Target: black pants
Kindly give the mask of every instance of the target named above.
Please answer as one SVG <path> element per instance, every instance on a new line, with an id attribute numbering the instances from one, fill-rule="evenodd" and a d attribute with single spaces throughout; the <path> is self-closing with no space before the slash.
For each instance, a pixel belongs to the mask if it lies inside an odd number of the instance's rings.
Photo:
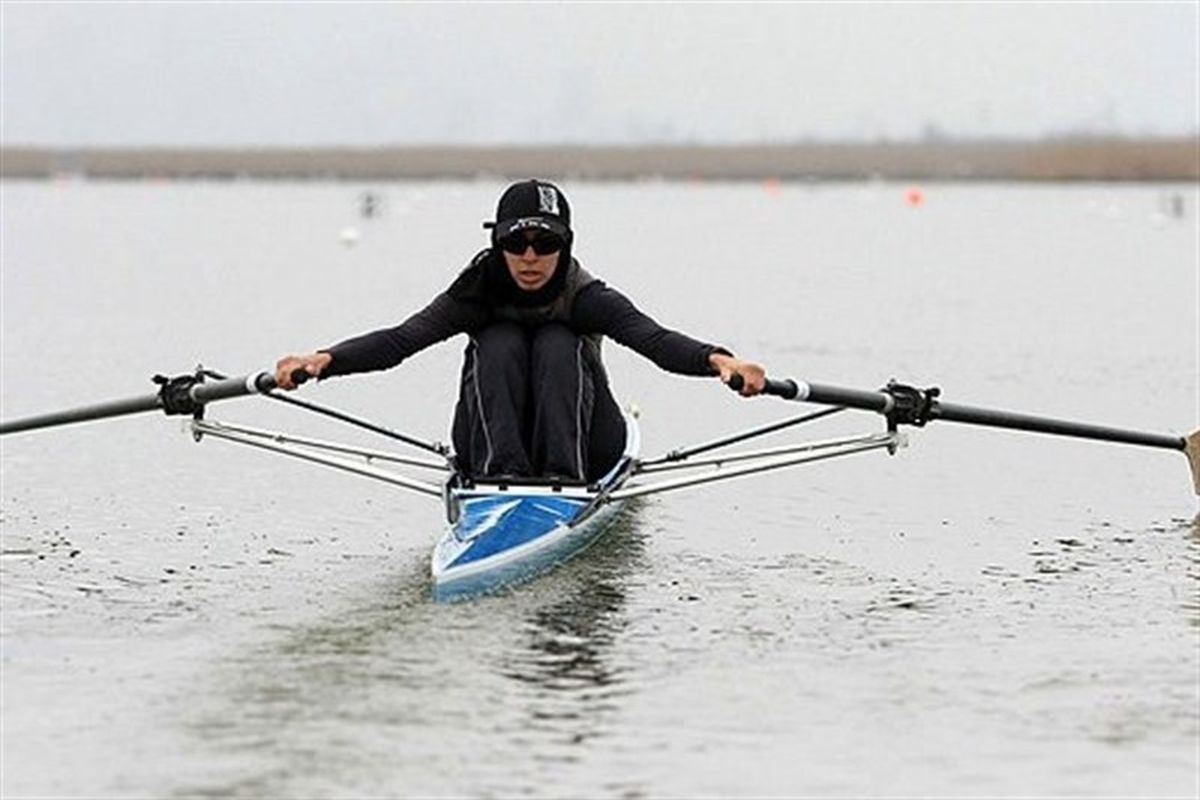
<path id="1" fill-rule="evenodd" d="M 557 322 L 528 329 L 510 321 L 492 325 L 475 334 L 466 349 L 459 397 L 451 434 L 460 467 L 470 476 L 557 477 L 572 480 L 596 480 L 615 464 L 625 447 L 625 427 L 594 345 Z"/>

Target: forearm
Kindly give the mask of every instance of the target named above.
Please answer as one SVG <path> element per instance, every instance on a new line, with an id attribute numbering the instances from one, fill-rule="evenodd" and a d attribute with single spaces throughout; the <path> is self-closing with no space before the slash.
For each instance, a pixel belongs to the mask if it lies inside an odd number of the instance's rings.
<path id="1" fill-rule="evenodd" d="M 321 351 L 331 356 L 331 361 L 322 373 L 322 377 L 327 377 L 382 370 L 394 367 L 409 357 L 429 346 L 466 330 L 470 320 L 470 310 L 444 294 L 438 296 L 429 306 L 413 315 L 399 325 L 374 331 L 342 341 Z"/>
<path id="2" fill-rule="evenodd" d="M 321 351 L 332 359 L 322 373 L 322 377 L 329 377 L 388 369 L 397 365 L 416 351 L 402 330 L 403 325 L 392 328 L 382 329 L 345 340 Z"/>
<path id="3" fill-rule="evenodd" d="M 680 332 L 656 326 L 654 329 L 634 327 L 623 332 L 620 338 L 613 336 L 614 340 L 633 349 L 650 360 L 663 370 L 678 374 L 696 376 L 710 376 L 718 373 L 712 360 L 714 356 L 729 353 L 725 348 L 698 340 Z"/>
<path id="4" fill-rule="evenodd" d="M 589 286 L 577 300 L 574 320 L 581 331 L 601 333 L 641 354 L 666 371 L 684 375 L 707 376 L 717 374 L 709 359 L 713 354 L 728 353 L 725 348 L 703 342 L 680 332 L 666 328 L 638 309 L 624 295 L 602 284 Z"/>

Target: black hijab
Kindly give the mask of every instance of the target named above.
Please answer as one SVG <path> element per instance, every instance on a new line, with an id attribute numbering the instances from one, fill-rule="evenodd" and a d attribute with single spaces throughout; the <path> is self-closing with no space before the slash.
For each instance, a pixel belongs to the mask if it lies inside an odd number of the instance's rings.
<path id="1" fill-rule="evenodd" d="M 569 271 L 576 267 L 572 257 L 573 232 L 570 227 L 570 206 L 565 196 L 555 185 L 534 178 L 510 185 L 501 196 L 496 210 L 496 221 L 483 224 L 491 229 L 492 246 L 477 255 L 447 291 L 455 299 L 480 304 L 488 307 L 513 306 L 525 308 L 544 306 L 554 301 L 564 289 Z M 515 232 L 530 229 L 542 229 L 558 235 L 564 242 L 554 274 L 544 286 L 532 292 L 520 288 L 512 278 L 499 243 L 505 237 Z"/>

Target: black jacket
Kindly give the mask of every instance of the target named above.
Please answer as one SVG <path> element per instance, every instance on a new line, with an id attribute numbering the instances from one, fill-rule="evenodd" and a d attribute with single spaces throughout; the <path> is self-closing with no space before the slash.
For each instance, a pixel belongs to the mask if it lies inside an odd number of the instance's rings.
<path id="1" fill-rule="evenodd" d="M 381 329 L 343 341 L 325 350 L 334 357 L 321 378 L 392 368 L 427 347 L 461 333 L 471 334 L 497 321 L 511 318 L 511 307 L 497 298 L 503 293 L 486 291 L 486 277 L 490 271 L 497 275 L 497 255 L 485 250 L 476 257 L 450 288 L 433 299 L 431 303 L 395 327 Z M 587 275 L 575 260 L 571 258 L 564 276 L 568 285 L 574 284 L 569 303 L 558 315 L 577 334 L 583 336 L 606 336 L 646 357 L 664 370 L 685 375 L 707 376 L 714 374 L 707 360 L 713 352 L 728 353 L 724 348 L 704 343 L 678 332 L 665 328 L 635 307 L 628 298 L 602 281 Z M 469 292 L 462 289 L 467 284 L 473 287 Z"/>

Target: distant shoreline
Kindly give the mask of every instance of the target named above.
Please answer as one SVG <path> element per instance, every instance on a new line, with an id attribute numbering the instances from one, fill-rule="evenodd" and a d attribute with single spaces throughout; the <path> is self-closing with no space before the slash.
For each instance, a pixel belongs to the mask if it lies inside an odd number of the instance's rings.
<path id="1" fill-rule="evenodd" d="M 393 180 L 535 176 L 579 180 L 746 180 L 811 181 L 815 180 L 1084 181 L 1200 181 L 1200 137 L 1159 138 L 1075 137 L 1032 140 L 936 140 L 860 143 L 806 142 L 789 144 L 478 147 L 407 146 L 403 147 L 223 148 L 52 148 L 13 146 L 0 147 L 0 178 L 11 180 L 77 178 L 103 180 L 173 179 L 184 180 Z"/>

